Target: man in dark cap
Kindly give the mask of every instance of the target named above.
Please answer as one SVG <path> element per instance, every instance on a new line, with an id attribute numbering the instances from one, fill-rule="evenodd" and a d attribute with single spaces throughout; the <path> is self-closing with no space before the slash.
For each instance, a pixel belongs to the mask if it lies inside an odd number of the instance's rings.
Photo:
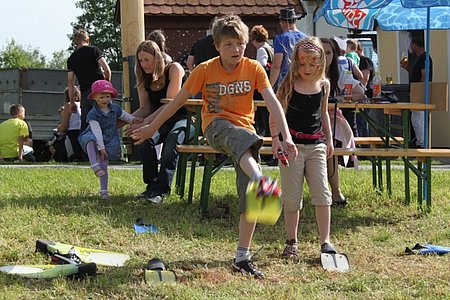
<path id="1" fill-rule="evenodd" d="M 287 73 L 289 68 L 294 47 L 297 42 L 307 36 L 303 32 L 299 31 L 296 26 L 296 21 L 304 17 L 306 14 L 297 15 L 294 8 L 284 8 L 280 10 L 280 17 L 279 15 L 280 25 L 283 33 L 276 36 L 274 40 L 274 58 L 270 74 L 270 81 L 275 91 Z"/>

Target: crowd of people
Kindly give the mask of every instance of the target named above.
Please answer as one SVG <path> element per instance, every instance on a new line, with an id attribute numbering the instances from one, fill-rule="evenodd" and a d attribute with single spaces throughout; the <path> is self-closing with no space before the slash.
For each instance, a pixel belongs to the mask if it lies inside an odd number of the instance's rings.
<path id="1" fill-rule="evenodd" d="M 279 21 L 282 32 L 274 38 L 273 47 L 268 44 L 269 35 L 262 24 L 250 29 L 238 16 L 230 15 L 214 18 L 206 36 L 194 43 L 186 64 L 191 73 L 184 83 L 185 73 L 183 67 L 166 53 L 165 36 L 162 30 L 154 30 L 137 46 L 135 71 L 140 108 L 129 114 L 112 101 L 119 94 L 110 82 L 111 72 L 105 57 L 99 48 L 90 44 L 88 32 L 79 28 L 72 37 L 76 48 L 68 60 L 68 86 L 65 91 L 66 104 L 59 109 L 61 121 L 50 144 L 55 161 L 88 160 L 100 183 L 100 198 L 106 200 L 110 197 L 108 189 L 108 160 L 117 160 L 120 155 L 119 120 L 129 124 L 124 131 L 138 144 L 143 166 L 143 180 L 146 189 L 136 197 L 159 205 L 170 192 L 178 158 L 176 146 L 190 140 L 193 136 L 186 136 L 187 112 L 183 105 L 190 97 L 202 98 L 204 102 L 202 113 L 202 131 L 209 145 L 232 160 L 237 174 L 236 184 L 239 200 L 239 238 L 232 269 L 237 272 L 247 273 L 259 278 L 264 277 L 264 273 L 253 265 L 250 248 L 257 221 L 246 219 L 246 201 L 249 191 L 256 190 L 256 197 L 278 196 L 283 203 L 287 237 L 283 257 L 298 258 L 298 227 L 303 201 L 303 183 L 305 178 L 311 192 L 311 203 L 315 208 L 321 253 L 336 253 L 330 237 L 331 205 L 347 205 L 347 200 L 340 189 L 338 159 L 333 155 L 334 147 L 354 147 L 354 136 L 367 135 L 367 124 L 352 110 L 328 109 L 328 103 L 342 96 L 347 71 L 352 74 L 353 101 L 372 96 L 372 81 L 375 70 L 373 62 L 365 56 L 361 44 L 354 40 L 348 40 L 346 49 L 342 49 L 334 38 L 310 37 L 297 29 L 296 24 L 303 15 L 297 15 L 293 8 L 285 8 L 280 10 Z M 17 103 L 10 108 L 11 118 L 0 125 L 0 160 L 12 159 L 25 160 L 27 156 L 25 149 L 31 133 L 25 119 L 25 108 Z M 288 154 L 290 166 L 279 164 L 283 194 L 276 180 L 263 174 L 259 154 L 263 141 L 262 136 L 272 137 L 273 157 L 277 158 L 280 152 Z M 423 59 L 413 66 L 401 65 L 413 73 L 412 81 L 423 81 Z M 417 38 L 411 41 L 411 48 L 419 57 L 423 56 L 423 41 Z M 244 53 L 249 41 L 256 49 L 256 60 L 245 57 Z M 253 110 L 253 99 L 265 101 L 267 109 L 258 108 L 256 115 Z M 173 98 L 169 104 L 162 103 L 162 98 Z M 419 143 L 422 138 L 419 130 L 416 134 Z M 157 150 L 158 144 L 162 149 L 159 158 Z M 81 86 L 75 86 L 75 78 Z"/>

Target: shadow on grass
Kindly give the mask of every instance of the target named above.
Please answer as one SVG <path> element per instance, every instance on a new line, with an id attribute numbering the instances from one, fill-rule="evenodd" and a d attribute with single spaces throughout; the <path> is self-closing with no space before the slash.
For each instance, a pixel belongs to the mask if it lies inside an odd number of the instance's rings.
<path id="1" fill-rule="evenodd" d="M 198 201 L 194 200 L 193 204 L 188 205 L 185 200 L 180 200 L 177 195 L 171 195 L 159 206 L 125 195 L 112 196 L 108 201 L 101 200 L 96 196 L 79 195 L 81 196 L 53 197 L 44 196 L 35 198 L 22 197 L 0 201 L 0 207 L 7 205 L 41 211 L 51 219 L 73 218 L 67 222 L 63 221 L 68 232 L 77 230 L 77 226 L 87 227 L 92 226 L 109 226 L 112 230 L 127 227 L 134 234 L 133 223 L 139 218 L 156 226 L 163 234 L 185 238 L 198 237 L 196 238 L 206 237 L 212 241 L 220 241 L 224 239 L 237 239 L 239 216 L 237 209 L 237 196 L 227 195 L 218 197 L 212 194 L 209 207 L 213 207 L 216 203 L 221 202 L 230 203 L 230 216 L 226 218 L 202 218 L 200 212 Z M 386 225 L 395 224 L 400 216 L 393 216 L 388 208 L 373 214 L 369 210 L 353 209 L 351 205 L 345 208 L 332 208 L 332 234 L 344 233 L 357 228 L 376 225 Z M 276 225 L 257 224 L 254 240 L 260 243 L 284 242 L 285 231 L 283 213 Z M 310 199 L 305 199 L 299 226 L 299 239 L 309 238 L 315 239 L 317 235 L 314 207 L 309 203 Z M 41 220 L 43 223 L 52 221 Z M 58 226 L 59 220 L 53 226 Z M 80 224 L 85 219 L 85 224 Z M 101 220 L 106 220 L 106 224 Z"/>

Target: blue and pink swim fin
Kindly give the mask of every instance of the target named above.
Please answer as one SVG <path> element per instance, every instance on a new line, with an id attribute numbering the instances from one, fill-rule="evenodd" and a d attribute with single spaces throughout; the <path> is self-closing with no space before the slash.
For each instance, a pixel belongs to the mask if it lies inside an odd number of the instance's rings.
<path id="1" fill-rule="evenodd" d="M 416 244 L 414 247 L 410 248 L 406 247 L 405 252 L 407 254 L 411 254 L 430 255 L 437 255 L 441 256 L 445 254 L 450 253 L 450 247 L 441 246 L 429 244 Z"/>

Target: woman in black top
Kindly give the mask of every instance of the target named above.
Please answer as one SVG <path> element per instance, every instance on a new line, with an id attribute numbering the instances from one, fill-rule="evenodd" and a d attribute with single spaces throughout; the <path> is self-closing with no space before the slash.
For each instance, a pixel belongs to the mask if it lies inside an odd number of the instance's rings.
<path id="1" fill-rule="evenodd" d="M 139 108 L 132 115 L 145 118 L 143 123 L 130 126 L 126 132 L 129 132 L 138 127 L 150 124 L 163 108 L 165 104 L 160 102 L 162 98 L 174 98 L 181 88 L 184 70 L 180 64 L 176 62 L 167 62 L 164 53 L 159 48 L 155 42 L 147 40 L 141 43 L 137 48 L 136 55 L 138 62 L 135 69 L 137 81 L 137 89 L 139 97 Z M 152 138 L 139 145 L 139 148 L 143 165 L 143 179 L 147 186 L 145 191 L 137 196 L 156 204 L 160 204 L 165 195 L 169 194 L 178 159 L 178 153 L 176 149 L 177 144 L 182 144 L 185 140 L 185 132 L 187 124 L 187 112 L 185 108 L 181 108 L 177 113 L 162 125 Z M 160 167 L 158 172 L 158 161 L 155 146 L 163 143 L 160 163 Z M 193 127 L 190 132 L 194 132 Z"/>

